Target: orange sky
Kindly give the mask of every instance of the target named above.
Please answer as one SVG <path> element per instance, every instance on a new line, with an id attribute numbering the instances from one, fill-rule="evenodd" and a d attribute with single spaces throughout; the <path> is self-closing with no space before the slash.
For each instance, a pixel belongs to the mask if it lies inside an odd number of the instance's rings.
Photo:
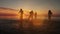
<path id="1" fill-rule="evenodd" d="M 11 18 L 15 19 L 19 19 L 20 16 L 19 11 L 20 10 L 16 10 L 8 8 L 0 8 L 0 18 L 6 18 L 10 19 Z M 43 9 L 37 11 L 36 9 L 36 11 L 34 10 L 33 9 L 34 13 L 37 12 L 38 16 L 37 14 L 38 17 L 45 16 L 49 15 L 48 14 L 48 10 L 44 9 L 46 10 L 41 10 Z M 29 10 L 23 9 L 24 13 L 23 17 L 24 16 L 23 18 L 28 18 L 29 14 L 29 12 L 32 10 Z M 56 12 L 52 11 L 55 12 L 52 14 L 56 15 L 57 14 L 53 14 Z M 45 11 L 45 12 L 44 13 L 44 11 Z"/>

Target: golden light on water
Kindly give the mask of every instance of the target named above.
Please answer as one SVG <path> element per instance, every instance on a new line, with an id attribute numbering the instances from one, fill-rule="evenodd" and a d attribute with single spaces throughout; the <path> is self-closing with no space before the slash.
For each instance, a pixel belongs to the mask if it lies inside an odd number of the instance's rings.
<path id="1" fill-rule="evenodd" d="M 33 20 L 33 25 L 34 27 L 39 27 L 43 25 L 44 15 L 46 14 L 43 11 L 40 12 L 39 10 L 38 11 L 35 11 L 33 10 L 34 13 L 37 12 L 37 19 L 35 19 L 35 16 L 33 16 L 34 20 Z M 0 18 L 3 18 L 4 19 L 5 18 L 6 19 L 20 20 L 20 13 L 19 13 L 19 10 L 18 11 L 5 10 L 5 11 L 7 11 L 7 12 L 4 12 L 4 10 L 1 10 L 1 12 L 0 13 L 5 13 L 6 14 L 7 13 L 9 15 L 9 14 L 14 14 L 14 16 L 0 16 Z M 31 10 L 25 10 L 24 8 L 23 11 L 24 11 L 24 14 L 23 14 L 23 19 L 28 19 L 29 16 L 29 13 Z M 15 24 L 13 25 L 14 27 L 16 26 L 17 29 L 19 27 L 19 24 Z M 24 25 L 24 27 L 28 27 L 28 25 L 26 23 L 22 23 L 27 25 Z M 43 18 L 41 16 L 43 16 Z M 3 11 L 3 12 L 2 11 Z"/>

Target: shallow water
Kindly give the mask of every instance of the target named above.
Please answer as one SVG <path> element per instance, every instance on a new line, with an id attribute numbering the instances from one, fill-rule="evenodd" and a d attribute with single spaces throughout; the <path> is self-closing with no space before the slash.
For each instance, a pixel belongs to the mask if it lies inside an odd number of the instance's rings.
<path id="1" fill-rule="evenodd" d="M 59 30 L 60 32 L 60 24 L 59 26 L 60 22 L 60 17 L 52 17 L 51 22 L 50 20 L 49 22 L 47 18 L 41 19 L 36 19 L 35 21 L 35 19 L 32 21 L 27 20 L 23 20 L 22 24 L 23 22 L 22 29 L 20 23 L 22 23 L 18 20 L 13 20 L 5 19 L 7 20 L 3 19 L 0 19 L 0 28 L 1 34 L 9 33 L 16 34 L 45 34 L 56 33 L 60 33 Z"/>

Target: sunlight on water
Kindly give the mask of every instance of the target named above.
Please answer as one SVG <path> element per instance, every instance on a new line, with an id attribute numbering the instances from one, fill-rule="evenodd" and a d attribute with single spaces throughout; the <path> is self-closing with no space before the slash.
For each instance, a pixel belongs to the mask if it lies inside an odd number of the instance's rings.
<path id="1" fill-rule="evenodd" d="M 40 31 L 44 33 L 45 32 L 49 31 L 49 32 L 51 31 L 51 32 L 55 31 L 54 28 L 59 25 L 60 21 L 59 20 L 60 19 L 60 16 L 59 19 L 58 19 L 58 17 L 52 17 L 52 21 L 51 22 L 48 22 L 48 20 L 47 17 L 40 17 L 39 19 L 33 19 L 32 21 L 27 19 L 23 19 L 23 21 L 22 21 L 22 28 L 20 28 L 21 27 L 21 21 L 20 20 L 2 20 L 0 21 L 0 26 L 1 28 L 0 29 L 5 31 L 12 31 L 12 32 L 16 30 L 17 31 L 20 32 L 20 30 L 26 33 L 32 33 L 32 31 L 35 33 L 35 30 L 36 32 L 40 33 Z M 58 19 L 58 20 L 57 19 Z M 3 21 L 4 21 L 4 22 Z M 2 22 L 2 23 L 1 23 Z M 32 29 L 32 30 L 31 30 Z"/>
<path id="2" fill-rule="evenodd" d="M 33 19 L 33 22 L 30 24 L 30 21 L 28 20 L 23 20 L 23 28 L 29 28 L 31 26 L 29 25 L 34 25 L 32 26 L 36 28 L 38 27 L 38 28 L 43 26 L 43 22 L 45 18 L 44 17 L 40 17 L 40 19 Z M 20 25 L 18 21 L 17 23 L 13 23 L 12 26 L 17 29 L 21 26 Z"/>

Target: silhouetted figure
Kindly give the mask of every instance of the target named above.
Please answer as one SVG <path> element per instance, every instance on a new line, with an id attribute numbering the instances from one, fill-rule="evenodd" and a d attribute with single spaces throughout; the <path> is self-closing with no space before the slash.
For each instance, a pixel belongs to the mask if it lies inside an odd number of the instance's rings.
<path id="1" fill-rule="evenodd" d="M 29 19 L 33 20 L 33 10 L 30 12 Z"/>
<path id="2" fill-rule="evenodd" d="M 20 20 L 24 19 L 23 18 L 23 10 L 21 8 L 19 12 L 20 14 Z"/>
<path id="3" fill-rule="evenodd" d="M 37 12 L 35 12 L 35 19 L 37 19 Z"/>
<path id="4" fill-rule="evenodd" d="M 52 13 L 50 9 L 48 12 L 48 18 L 50 22 L 52 14 Z"/>
<path id="5" fill-rule="evenodd" d="M 28 13 L 30 14 L 28 20 L 29 18 L 29 29 L 32 30 L 33 28 L 33 13 L 34 15 L 33 10 Z"/>
<path id="6" fill-rule="evenodd" d="M 20 30 L 24 29 L 23 28 L 23 10 L 21 8 L 19 12 L 20 14 Z"/>

